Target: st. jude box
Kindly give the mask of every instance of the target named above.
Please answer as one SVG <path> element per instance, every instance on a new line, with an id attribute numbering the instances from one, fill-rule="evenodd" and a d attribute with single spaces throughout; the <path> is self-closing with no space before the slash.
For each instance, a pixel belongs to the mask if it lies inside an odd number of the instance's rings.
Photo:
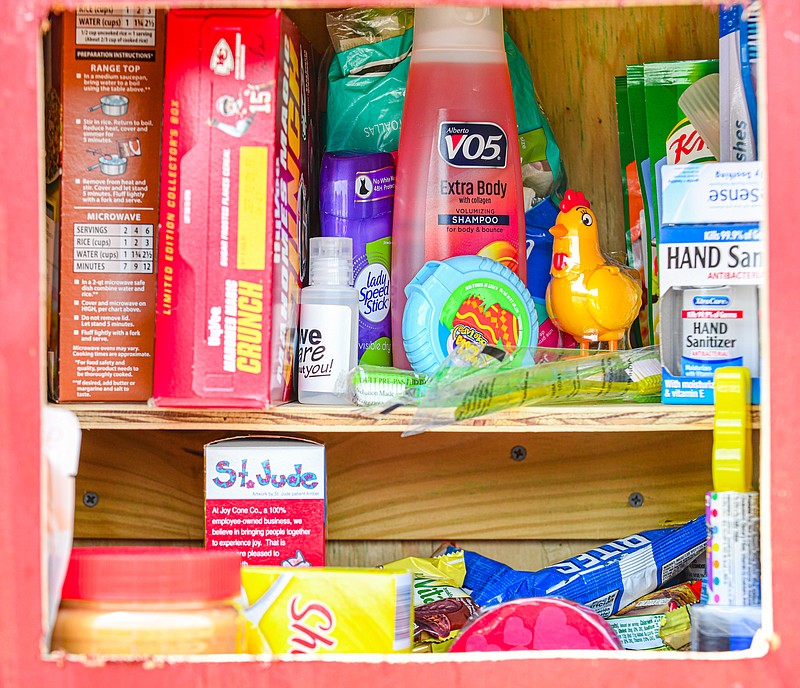
<path id="1" fill-rule="evenodd" d="M 246 436 L 215 441 L 205 445 L 205 544 L 207 549 L 225 549 L 239 551 L 244 565 L 321 566 L 325 565 L 326 517 L 325 445 L 306 439 L 281 436 Z"/>

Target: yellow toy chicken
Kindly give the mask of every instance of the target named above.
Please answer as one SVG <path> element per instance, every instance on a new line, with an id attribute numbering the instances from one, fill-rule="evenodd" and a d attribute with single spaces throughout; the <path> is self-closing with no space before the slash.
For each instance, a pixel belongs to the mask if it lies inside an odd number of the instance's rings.
<path id="1" fill-rule="evenodd" d="M 610 262 L 600 250 L 596 219 L 582 193 L 569 190 L 562 201 L 556 223 L 549 231 L 554 237 L 551 279 L 546 292 L 546 307 L 551 320 L 561 331 L 571 334 L 579 343 L 582 351 L 587 351 L 591 342 L 608 342 L 609 350 L 615 350 L 639 312 L 642 302 L 642 289 L 639 281 L 627 273 L 624 267 Z"/>

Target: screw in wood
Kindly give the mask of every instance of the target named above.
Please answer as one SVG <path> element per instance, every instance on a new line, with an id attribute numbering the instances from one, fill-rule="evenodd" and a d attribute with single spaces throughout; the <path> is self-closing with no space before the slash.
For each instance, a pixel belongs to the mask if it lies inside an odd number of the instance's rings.
<path id="1" fill-rule="evenodd" d="M 83 494 L 82 501 L 85 507 L 92 508 L 98 504 L 99 498 L 97 494 L 93 492 L 86 492 Z"/>
<path id="2" fill-rule="evenodd" d="M 630 507 L 636 508 L 641 507 L 644 502 L 644 498 L 642 494 L 638 492 L 632 492 L 628 498 L 628 503 Z"/>
<path id="3" fill-rule="evenodd" d="M 520 462 L 524 460 L 527 456 L 527 450 L 524 446 L 516 445 L 511 449 L 510 456 L 511 459 L 516 462 Z"/>

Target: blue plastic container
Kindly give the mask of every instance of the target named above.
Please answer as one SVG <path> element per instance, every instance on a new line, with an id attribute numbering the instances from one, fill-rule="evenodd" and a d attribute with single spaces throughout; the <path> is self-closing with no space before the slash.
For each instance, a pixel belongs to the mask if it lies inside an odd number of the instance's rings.
<path id="1" fill-rule="evenodd" d="M 475 256 L 458 256 L 442 261 L 429 261 L 405 289 L 407 300 L 402 323 L 403 342 L 409 362 L 416 372 L 433 373 L 458 343 L 467 341 L 481 345 L 493 345 L 509 350 L 538 345 L 538 321 L 533 300 L 527 288 L 514 272 L 492 259 Z"/>

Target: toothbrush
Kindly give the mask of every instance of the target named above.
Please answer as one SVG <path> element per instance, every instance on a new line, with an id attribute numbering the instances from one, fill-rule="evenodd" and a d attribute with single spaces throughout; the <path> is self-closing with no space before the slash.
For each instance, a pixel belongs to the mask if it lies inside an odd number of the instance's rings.
<path id="1" fill-rule="evenodd" d="M 740 22 L 740 53 L 741 73 L 746 102 L 750 117 L 753 135 L 753 144 L 757 151 L 757 65 L 760 51 L 759 47 L 760 39 L 759 28 L 761 12 L 761 5 L 760 0 L 755 0 L 743 9 Z"/>

